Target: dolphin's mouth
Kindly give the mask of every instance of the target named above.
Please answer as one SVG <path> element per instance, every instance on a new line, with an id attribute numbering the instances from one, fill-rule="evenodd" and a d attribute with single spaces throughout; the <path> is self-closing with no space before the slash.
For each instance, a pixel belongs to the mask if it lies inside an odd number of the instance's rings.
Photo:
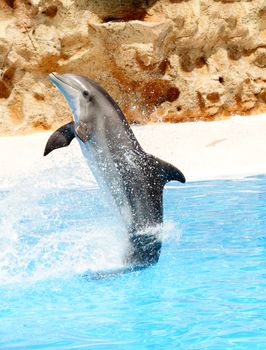
<path id="1" fill-rule="evenodd" d="M 58 87 L 66 85 L 67 86 L 75 90 L 79 91 L 79 89 L 74 86 L 73 87 L 73 83 L 69 82 L 67 78 L 60 75 L 57 73 L 53 72 L 49 74 L 49 76 L 50 80 Z"/>
<path id="2" fill-rule="evenodd" d="M 49 74 L 49 77 L 52 82 L 64 96 L 72 112 L 74 121 L 77 122 L 79 121 L 80 112 L 79 101 L 80 89 L 76 86 L 75 82 L 72 77 L 67 74 L 65 75 L 61 75 L 53 72 Z"/>

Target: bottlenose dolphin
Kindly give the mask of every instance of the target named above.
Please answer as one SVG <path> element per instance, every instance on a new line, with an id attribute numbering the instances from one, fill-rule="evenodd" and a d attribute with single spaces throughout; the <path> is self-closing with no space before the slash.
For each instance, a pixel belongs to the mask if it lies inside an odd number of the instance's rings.
<path id="1" fill-rule="evenodd" d="M 181 171 L 172 165 L 145 152 L 140 145 L 120 108 L 106 91 L 94 81 L 80 75 L 51 73 L 49 76 L 51 80 L 64 95 L 73 113 L 73 121 L 61 127 L 51 135 L 46 145 L 44 156 L 55 149 L 67 146 L 76 137 L 86 160 L 102 191 L 110 198 L 120 214 L 128 233 L 129 245 L 129 250 L 125 259 L 128 269 L 140 269 L 150 266 L 158 261 L 161 249 L 161 240 L 160 235 L 163 218 L 163 186 L 172 179 L 185 183 L 185 178 Z"/>

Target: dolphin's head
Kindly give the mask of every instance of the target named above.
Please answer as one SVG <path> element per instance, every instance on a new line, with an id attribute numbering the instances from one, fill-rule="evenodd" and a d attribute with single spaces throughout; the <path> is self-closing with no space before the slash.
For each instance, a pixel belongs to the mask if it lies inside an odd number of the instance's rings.
<path id="1" fill-rule="evenodd" d="M 84 142 L 88 141 L 92 133 L 95 126 L 95 117 L 99 115 L 99 103 L 97 96 L 101 93 L 97 88 L 97 84 L 91 80 L 85 77 L 75 74 L 64 74 L 60 75 L 56 73 L 49 74 L 50 79 L 54 84 L 62 93 L 65 97 L 72 111 L 75 125 L 75 131 L 78 137 Z"/>

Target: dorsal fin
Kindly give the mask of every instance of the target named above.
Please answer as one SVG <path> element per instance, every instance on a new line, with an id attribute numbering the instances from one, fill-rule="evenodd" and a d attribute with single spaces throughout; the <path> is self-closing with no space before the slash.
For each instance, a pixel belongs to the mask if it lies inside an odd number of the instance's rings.
<path id="1" fill-rule="evenodd" d="M 48 140 L 45 148 L 44 155 L 45 156 L 55 149 L 68 146 L 71 142 L 75 136 L 74 128 L 74 124 L 75 123 L 71 122 L 64 125 L 58 129 L 52 134 Z"/>
<path id="2" fill-rule="evenodd" d="M 186 181 L 185 177 L 181 171 L 171 164 L 149 154 L 150 160 L 151 158 L 153 162 L 158 170 L 162 183 L 163 187 L 167 182 L 172 181 L 178 181 L 182 183 L 185 183 Z"/>
<path id="3" fill-rule="evenodd" d="M 162 170 L 161 175 L 161 176 L 165 182 L 166 183 L 170 181 L 178 181 L 182 183 L 185 183 L 186 181 L 185 177 L 181 171 L 177 168 L 171 164 L 167 162 L 160 160 L 160 165 Z"/>

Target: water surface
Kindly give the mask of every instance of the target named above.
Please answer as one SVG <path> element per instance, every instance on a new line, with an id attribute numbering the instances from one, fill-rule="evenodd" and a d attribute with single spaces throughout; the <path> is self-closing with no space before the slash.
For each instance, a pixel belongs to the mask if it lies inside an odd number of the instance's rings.
<path id="1" fill-rule="evenodd" d="M 266 177 L 262 176 L 236 180 L 196 182 L 183 185 L 174 182 L 165 189 L 164 198 L 165 225 L 163 231 L 163 248 L 159 263 L 154 267 L 141 271 L 95 280 L 95 271 L 112 269 L 121 266 L 126 244 L 125 234 L 116 220 L 112 217 L 97 188 L 80 186 L 79 183 L 59 187 L 56 179 L 52 173 L 43 180 L 42 174 L 33 179 L 20 179 L 17 184 L 0 189 L 0 349 L 181 349 L 188 350 L 209 349 L 266 349 Z"/>

